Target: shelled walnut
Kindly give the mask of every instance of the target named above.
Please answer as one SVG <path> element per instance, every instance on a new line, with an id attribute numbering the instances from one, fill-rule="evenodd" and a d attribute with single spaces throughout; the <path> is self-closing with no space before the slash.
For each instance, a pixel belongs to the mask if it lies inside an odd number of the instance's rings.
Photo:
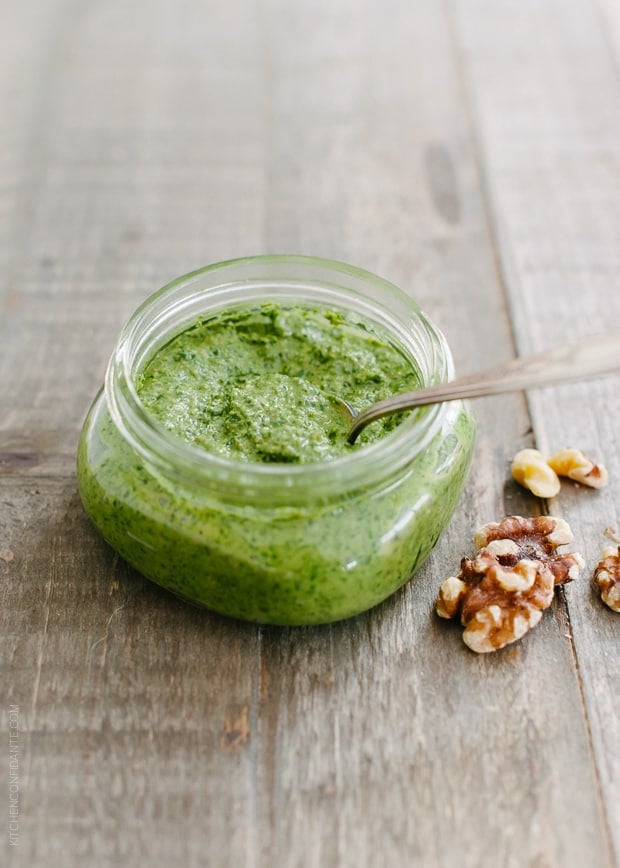
<path id="1" fill-rule="evenodd" d="M 548 465 L 560 476 L 564 476 L 587 486 L 598 489 L 608 485 L 608 474 L 606 468 L 601 464 L 596 464 L 580 450 L 572 448 L 567 448 L 560 451 L 547 460 Z"/>
<path id="2" fill-rule="evenodd" d="M 535 449 L 523 449 L 514 456 L 511 466 L 511 472 L 513 477 L 517 482 L 537 496 L 543 498 L 552 498 L 559 493 L 561 486 L 557 473 L 549 465 L 539 451 Z"/>
<path id="3" fill-rule="evenodd" d="M 556 548 L 572 541 L 573 537 L 568 524 L 562 519 L 546 516 L 531 518 L 508 516 L 502 522 L 487 524 L 475 534 L 475 544 L 479 550 L 474 558 L 462 558 L 460 575 L 447 578 L 441 586 L 436 603 L 437 614 L 443 618 L 459 618 L 464 627 L 463 640 L 470 649 L 479 653 L 495 651 L 519 639 L 540 621 L 543 611 L 551 605 L 555 586 L 577 578 L 584 566 L 583 558 L 578 553 L 556 554 Z"/>
<path id="4" fill-rule="evenodd" d="M 608 484 L 608 472 L 602 464 L 596 464 L 580 450 L 573 448 L 562 449 L 547 460 L 537 449 L 526 448 L 518 452 L 514 457 L 511 464 L 511 472 L 514 479 L 537 496 L 543 498 L 555 497 L 559 493 L 561 486 L 559 477 L 563 476 L 592 488 L 600 489 Z"/>
<path id="5" fill-rule="evenodd" d="M 602 552 L 602 556 L 594 572 L 594 580 L 599 589 L 602 599 L 606 604 L 610 608 L 614 611 L 620 613 L 620 545 L 616 547 L 612 546 L 605 546 Z"/>
<path id="6" fill-rule="evenodd" d="M 499 523 L 490 523 L 485 525 L 475 533 L 474 542 L 479 549 L 495 540 L 508 539 L 517 542 L 522 556 L 541 561 L 554 573 L 554 584 L 559 585 L 578 577 L 585 564 L 580 553 L 567 553 L 559 554 L 555 551 L 559 546 L 568 545 L 573 541 L 573 534 L 569 525 L 564 519 L 551 516 L 525 517 L 517 516 L 507 516 Z"/>

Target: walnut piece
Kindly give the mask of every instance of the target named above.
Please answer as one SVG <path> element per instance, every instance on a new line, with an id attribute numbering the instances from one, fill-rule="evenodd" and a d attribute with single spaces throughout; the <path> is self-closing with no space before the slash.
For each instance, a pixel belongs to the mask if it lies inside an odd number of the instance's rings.
<path id="1" fill-rule="evenodd" d="M 612 546 L 605 546 L 602 552 L 602 556 L 594 572 L 594 580 L 600 591 L 602 600 L 615 612 L 620 613 L 620 545 L 616 547 Z"/>
<path id="2" fill-rule="evenodd" d="M 610 526 L 604 529 L 604 534 L 615 543 L 620 544 L 620 536 L 617 528 L 616 528 Z"/>
<path id="3" fill-rule="evenodd" d="M 459 618 L 464 627 L 463 640 L 470 649 L 479 653 L 495 651 L 519 639 L 540 621 L 543 611 L 551 605 L 555 586 L 577 578 L 584 566 L 583 558 L 578 553 L 556 554 L 556 548 L 572 541 L 573 537 L 568 524 L 562 519 L 546 516 L 531 518 L 508 516 L 502 522 L 487 524 L 476 533 L 475 542 L 478 552 L 474 558 L 462 558 L 460 575 L 447 578 L 441 586 L 436 603 L 436 613 L 443 618 Z"/>
<path id="4" fill-rule="evenodd" d="M 562 584 L 577 578 L 586 564 L 579 553 L 556 554 L 557 546 L 567 545 L 573 541 L 573 534 L 567 522 L 561 518 L 549 516 L 528 517 L 508 516 L 499 523 L 488 523 L 477 531 L 474 537 L 475 546 L 480 549 L 494 540 L 506 539 L 515 541 L 518 545 L 521 556 L 546 563 L 553 573 L 555 585 Z"/>
<path id="5" fill-rule="evenodd" d="M 560 451 L 547 460 L 548 465 L 560 476 L 564 476 L 587 486 L 598 489 L 608 485 L 608 474 L 606 468 L 602 465 L 595 465 L 580 449 L 568 448 Z"/>
<path id="6" fill-rule="evenodd" d="M 514 456 L 511 467 L 512 476 L 517 482 L 537 496 L 543 498 L 552 498 L 559 493 L 561 486 L 557 473 L 549 465 L 539 451 L 534 449 L 523 449 Z"/>

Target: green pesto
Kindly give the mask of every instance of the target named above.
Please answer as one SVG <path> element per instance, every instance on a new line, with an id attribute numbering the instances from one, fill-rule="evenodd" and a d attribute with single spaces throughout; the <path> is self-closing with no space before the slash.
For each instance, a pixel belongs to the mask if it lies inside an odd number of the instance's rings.
<path id="1" fill-rule="evenodd" d="M 366 323 L 333 309 L 312 306 L 266 303 L 232 309 L 200 320 L 159 349 L 138 377 L 136 387 L 142 401 L 151 414 L 175 435 L 209 452 L 248 462 L 309 463 L 333 459 L 352 450 L 347 441 L 347 422 L 336 401 L 338 396 L 361 408 L 389 395 L 417 388 L 421 382 L 409 359 Z M 399 418 L 389 417 L 370 427 L 359 445 L 376 440 L 397 424 Z"/>
<path id="2" fill-rule="evenodd" d="M 358 614 L 385 599 L 411 576 L 428 555 L 453 512 L 462 489 L 473 449 L 474 423 L 466 408 L 457 403 L 447 405 L 443 425 L 423 451 L 415 454 L 404 468 L 381 483 L 326 497 L 309 487 L 306 498 L 293 505 L 271 504 L 266 497 L 228 498 L 222 492 L 191 487 L 150 468 L 119 433 L 101 392 L 86 419 L 78 454 L 78 479 L 84 507 L 107 541 L 141 573 L 183 598 L 226 615 L 256 622 L 289 625 L 325 623 Z M 341 421 L 333 412 L 331 394 L 342 394 L 361 406 L 392 392 L 415 387 L 416 371 L 404 354 L 367 327 L 339 314 L 301 305 L 285 308 L 268 305 L 253 309 L 233 309 L 215 319 L 201 320 L 158 351 L 136 381 L 142 400 L 157 419 L 178 436 L 242 462 L 253 461 L 314 462 L 333 458 L 349 448 L 334 433 Z M 311 405 L 304 436 L 293 437 Z M 368 436 L 378 437 L 385 431 L 378 425 L 367 428 Z M 283 419 L 283 426 L 264 425 L 264 419 Z M 239 419 L 226 418 L 234 406 Z M 221 367 L 213 362 L 224 355 Z"/>

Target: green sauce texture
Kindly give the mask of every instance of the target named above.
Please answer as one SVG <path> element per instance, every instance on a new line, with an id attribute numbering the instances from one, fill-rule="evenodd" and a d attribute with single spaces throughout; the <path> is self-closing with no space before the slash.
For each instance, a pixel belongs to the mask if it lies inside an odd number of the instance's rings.
<path id="1" fill-rule="evenodd" d="M 138 571 L 185 599 L 227 615 L 251 621 L 284 625 L 318 624 L 345 618 L 369 609 L 404 584 L 427 556 L 453 513 L 464 483 L 473 448 L 475 424 L 466 407 L 457 402 L 446 406 L 441 427 L 420 452 L 413 448 L 410 461 L 379 483 L 365 483 L 327 495 L 310 485 L 295 502 L 270 502 L 268 495 L 243 490 L 230 496 L 217 486 L 193 485 L 157 470 L 138 455 L 116 427 L 103 391 L 93 404 L 83 430 L 78 455 L 78 480 L 84 507 L 107 541 Z M 332 398 L 339 394 L 360 407 L 400 390 L 415 388 L 418 380 L 414 362 L 370 325 L 341 312 L 312 306 L 267 304 L 233 309 L 198 321 L 155 352 L 138 375 L 136 384 L 141 400 L 155 419 L 178 437 L 211 452 L 227 455 L 242 469 L 250 462 L 324 462 L 364 445 L 347 446 L 346 428 Z M 384 435 L 397 418 L 367 427 L 365 442 Z"/>
<path id="2" fill-rule="evenodd" d="M 415 389 L 420 385 L 419 376 L 405 355 L 366 323 L 334 309 L 265 303 L 228 310 L 209 318 L 202 319 L 160 348 L 138 377 L 136 387 L 146 409 L 173 434 L 201 448 L 237 460 L 257 462 L 308 463 L 333 459 L 352 450 L 347 441 L 347 422 L 335 398 L 342 397 L 360 409 L 394 393 Z M 388 417 L 371 426 L 359 445 L 376 440 L 398 423 L 400 417 Z"/>

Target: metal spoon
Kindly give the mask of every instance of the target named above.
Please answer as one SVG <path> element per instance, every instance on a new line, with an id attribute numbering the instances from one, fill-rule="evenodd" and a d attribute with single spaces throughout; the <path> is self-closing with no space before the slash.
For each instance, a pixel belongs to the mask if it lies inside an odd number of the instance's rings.
<path id="1" fill-rule="evenodd" d="M 348 438 L 349 443 L 353 444 L 361 431 L 370 423 L 389 414 L 425 405 L 458 399 L 472 398 L 499 394 L 526 389 L 578 381 L 620 371 L 620 329 L 596 336 L 549 351 L 527 357 L 515 359 L 508 363 L 445 383 L 420 390 L 399 394 L 380 401 L 359 412 L 343 399 L 338 399 L 340 406 L 351 422 Z"/>

